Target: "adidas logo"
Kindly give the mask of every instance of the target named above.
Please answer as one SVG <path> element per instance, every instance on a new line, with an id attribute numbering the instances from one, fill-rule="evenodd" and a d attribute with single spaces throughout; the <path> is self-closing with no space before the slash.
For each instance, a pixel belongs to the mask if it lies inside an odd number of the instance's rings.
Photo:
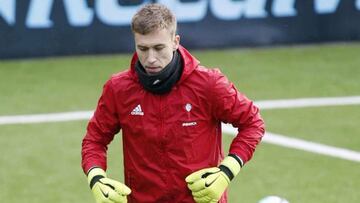
<path id="1" fill-rule="evenodd" d="M 141 108 L 140 104 L 138 105 L 132 110 L 131 115 L 139 115 L 143 116 L 144 114 L 144 113 Z"/>

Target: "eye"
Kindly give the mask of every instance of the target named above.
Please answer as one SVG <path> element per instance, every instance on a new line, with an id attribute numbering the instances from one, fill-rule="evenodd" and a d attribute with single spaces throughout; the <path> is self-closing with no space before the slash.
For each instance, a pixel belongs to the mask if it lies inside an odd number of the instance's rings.
<path id="1" fill-rule="evenodd" d="M 155 48 L 156 51 L 160 51 L 165 48 L 162 46 L 158 46 L 156 47 Z"/>
<path id="2" fill-rule="evenodd" d="M 137 48 L 141 51 L 147 51 L 149 49 L 146 47 L 139 47 Z"/>

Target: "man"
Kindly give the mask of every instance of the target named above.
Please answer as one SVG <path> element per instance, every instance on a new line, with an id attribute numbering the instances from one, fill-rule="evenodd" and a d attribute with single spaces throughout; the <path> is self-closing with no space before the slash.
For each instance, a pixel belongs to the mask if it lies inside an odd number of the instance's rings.
<path id="1" fill-rule="evenodd" d="M 242 166 L 251 158 L 256 146 L 260 141 L 264 133 L 264 124 L 257 107 L 234 87 L 220 71 L 202 67 L 196 59 L 180 44 L 180 36 L 176 34 L 176 19 L 169 9 L 159 4 L 148 4 L 138 11 L 132 19 L 132 30 L 134 35 L 136 52 L 132 59 L 130 69 L 114 75 L 106 82 L 96 110 L 88 125 L 87 132 L 82 144 L 82 168 L 87 175 L 90 187 L 97 202 L 155 202 L 159 203 L 172 202 L 227 202 L 226 189 L 230 182 L 239 172 Z M 106 178 L 106 158 L 107 146 L 122 128 L 124 162 L 125 184 Z M 230 123 L 239 129 L 238 135 L 233 139 L 228 156 L 224 157 L 222 150 L 221 122 Z"/>

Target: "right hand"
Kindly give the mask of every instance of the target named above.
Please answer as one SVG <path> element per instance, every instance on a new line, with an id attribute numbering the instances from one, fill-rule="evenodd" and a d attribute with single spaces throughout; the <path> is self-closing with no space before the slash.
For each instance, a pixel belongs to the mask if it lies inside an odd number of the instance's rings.
<path id="1" fill-rule="evenodd" d="M 127 201 L 127 195 L 131 194 L 131 189 L 129 188 L 124 184 L 114 180 L 107 178 L 104 170 L 100 168 L 94 168 L 89 171 L 88 176 L 88 182 L 92 191 L 94 197 L 96 201 L 96 203 L 126 203 Z"/>

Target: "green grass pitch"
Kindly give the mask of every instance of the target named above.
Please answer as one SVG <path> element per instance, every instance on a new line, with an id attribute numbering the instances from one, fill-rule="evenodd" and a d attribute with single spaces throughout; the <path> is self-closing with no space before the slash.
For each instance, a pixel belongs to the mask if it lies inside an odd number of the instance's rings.
<path id="1" fill-rule="evenodd" d="M 269 48 L 196 51 L 191 52 L 205 65 L 211 67 L 219 67 L 235 84 L 239 90 L 254 100 L 262 100 L 311 97 L 331 97 L 360 95 L 360 43 L 336 44 Z M 52 123 L 0 125 L 0 202 L 15 203 L 45 203 L 94 202 L 80 165 L 81 140 L 85 132 L 87 121 L 71 121 Z M 86 110 L 94 110 L 103 84 L 112 74 L 128 67 L 130 55 L 107 55 L 105 56 L 90 56 L 21 60 L 0 61 L 0 116 L 9 115 L 47 113 Z M 231 184 L 229 189 L 230 203 L 255 203 L 264 196 L 277 195 L 285 197 L 292 203 L 355 203 L 360 201 L 360 163 L 263 143 L 257 149 L 253 158 Z M 351 106 L 315 107 L 292 109 L 262 110 L 262 114 L 265 120 L 268 131 L 333 146 L 360 151 L 360 105 Z M 121 136 L 117 135 L 109 148 L 109 161 L 108 175 L 114 179 L 123 180 Z M 233 138 L 230 135 L 223 135 L 225 151 Z"/>

